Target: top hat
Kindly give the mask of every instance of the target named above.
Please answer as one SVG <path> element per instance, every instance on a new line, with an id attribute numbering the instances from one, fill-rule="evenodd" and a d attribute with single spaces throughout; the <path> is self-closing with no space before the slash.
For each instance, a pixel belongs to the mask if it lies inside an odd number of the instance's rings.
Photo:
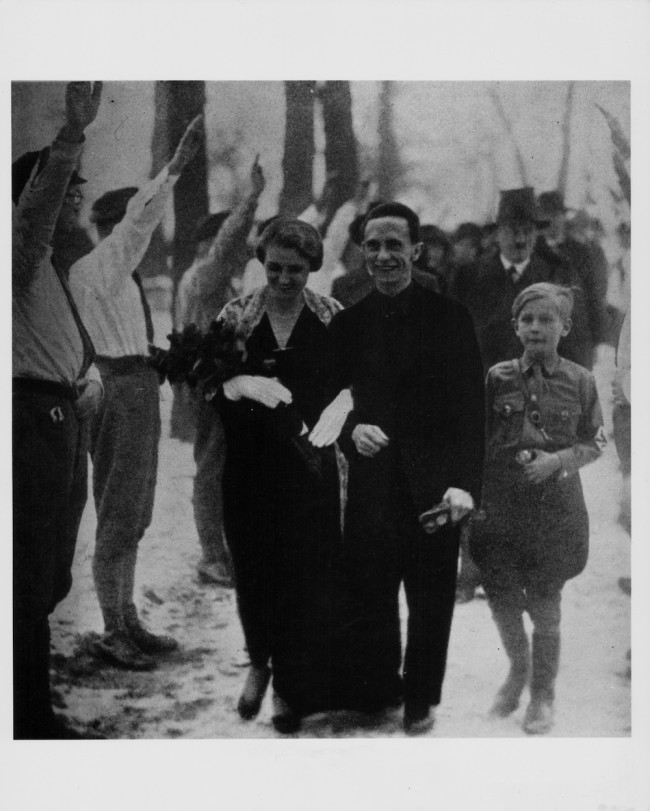
<path id="1" fill-rule="evenodd" d="M 138 191 L 138 187 L 124 187 L 106 193 L 96 200 L 93 205 L 90 216 L 90 221 L 97 224 L 112 223 L 118 223 L 125 215 L 128 202 Z"/>
<path id="2" fill-rule="evenodd" d="M 532 186 L 502 191 L 498 207 L 497 220 L 497 225 L 517 225 L 528 223 L 541 227 L 545 227 L 549 224 L 548 220 L 539 218 Z"/>
<path id="3" fill-rule="evenodd" d="M 553 215 L 559 213 L 566 213 L 571 210 L 566 207 L 564 203 L 564 195 L 558 190 L 539 193 L 537 200 L 538 212 L 543 215 Z"/>

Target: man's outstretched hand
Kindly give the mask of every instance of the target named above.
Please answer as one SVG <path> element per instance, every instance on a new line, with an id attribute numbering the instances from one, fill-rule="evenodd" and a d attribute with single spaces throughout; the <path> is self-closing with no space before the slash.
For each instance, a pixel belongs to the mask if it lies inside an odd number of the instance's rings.
<path id="1" fill-rule="evenodd" d="M 99 107 L 102 91 L 102 82 L 69 82 L 66 88 L 65 105 L 65 125 L 62 131 L 62 136 L 65 140 L 78 141 L 82 139 L 85 128 L 95 120 Z"/>
<path id="2" fill-rule="evenodd" d="M 170 175 L 180 175 L 184 168 L 194 157 L 197 153 L 204 137 L 204 116 L 201 114 L 194 118 L 188 126 L 179 143 L 175 153 L 168 165 L 168 171 Z"/>

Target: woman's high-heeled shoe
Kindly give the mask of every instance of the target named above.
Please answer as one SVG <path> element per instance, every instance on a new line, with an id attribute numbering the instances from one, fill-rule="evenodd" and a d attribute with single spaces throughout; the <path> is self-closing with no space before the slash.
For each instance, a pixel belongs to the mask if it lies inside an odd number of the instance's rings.
<path id="1" fill-rule="evenodd" d="M 301 716 L 291 708 L 275 691 L 273 694 L 273 708 L 272 723 L 277 732 L 284 734 L 292 734 L 299 730 L 301 723 Z"/>
<path id="2" fill-rule="evenodd" d="M 270 667 L 266 666 L 262 668 L 251 666 L 248 673 L 245 685 L 237 705 L 237 710 L 240 716 L 244 720 L 251 720 L 258 715 L 269 683 L 271 672 Z"/>

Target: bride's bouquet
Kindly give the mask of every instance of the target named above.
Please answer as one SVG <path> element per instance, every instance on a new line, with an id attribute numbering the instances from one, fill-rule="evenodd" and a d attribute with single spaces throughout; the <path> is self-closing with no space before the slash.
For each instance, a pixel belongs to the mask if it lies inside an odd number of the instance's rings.
<path id="1" fill-rule="evenodd" d="M 158 373 L 161 385 L 166 379 L 170 384 L 185 382 L 194 390 L 200 383 L 204 399 L 209 400 L 213 399 L 218 390 L 225 381 L 241 373 L 244 369 L 244 343 L 232 326 L 220 321 L 213 321 L 205 334 L 194 324 L 187 325 L 182 331 L 173 330 L 167 337 L 169 341 L 169 349 L 150 346 L 150 363 Z"/>

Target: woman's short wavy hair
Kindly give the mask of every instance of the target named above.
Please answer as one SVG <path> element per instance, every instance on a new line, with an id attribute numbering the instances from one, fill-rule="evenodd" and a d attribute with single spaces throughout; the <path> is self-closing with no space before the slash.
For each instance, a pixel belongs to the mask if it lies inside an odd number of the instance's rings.
<path id="1" fill-rule="evenodd" d="M 272 244 L 284 248 L 293 249 L 309 263 L 310 273 L 321 269 L 323 258 L 323 247 L 322 240 L 317 230 L 306 222 L 296 219 L 281 217 L 276 217 L 271 220 L 262 231 L 256 247 L 256 255 L 260 262 L 265 263 L 266 251 Z"/>

